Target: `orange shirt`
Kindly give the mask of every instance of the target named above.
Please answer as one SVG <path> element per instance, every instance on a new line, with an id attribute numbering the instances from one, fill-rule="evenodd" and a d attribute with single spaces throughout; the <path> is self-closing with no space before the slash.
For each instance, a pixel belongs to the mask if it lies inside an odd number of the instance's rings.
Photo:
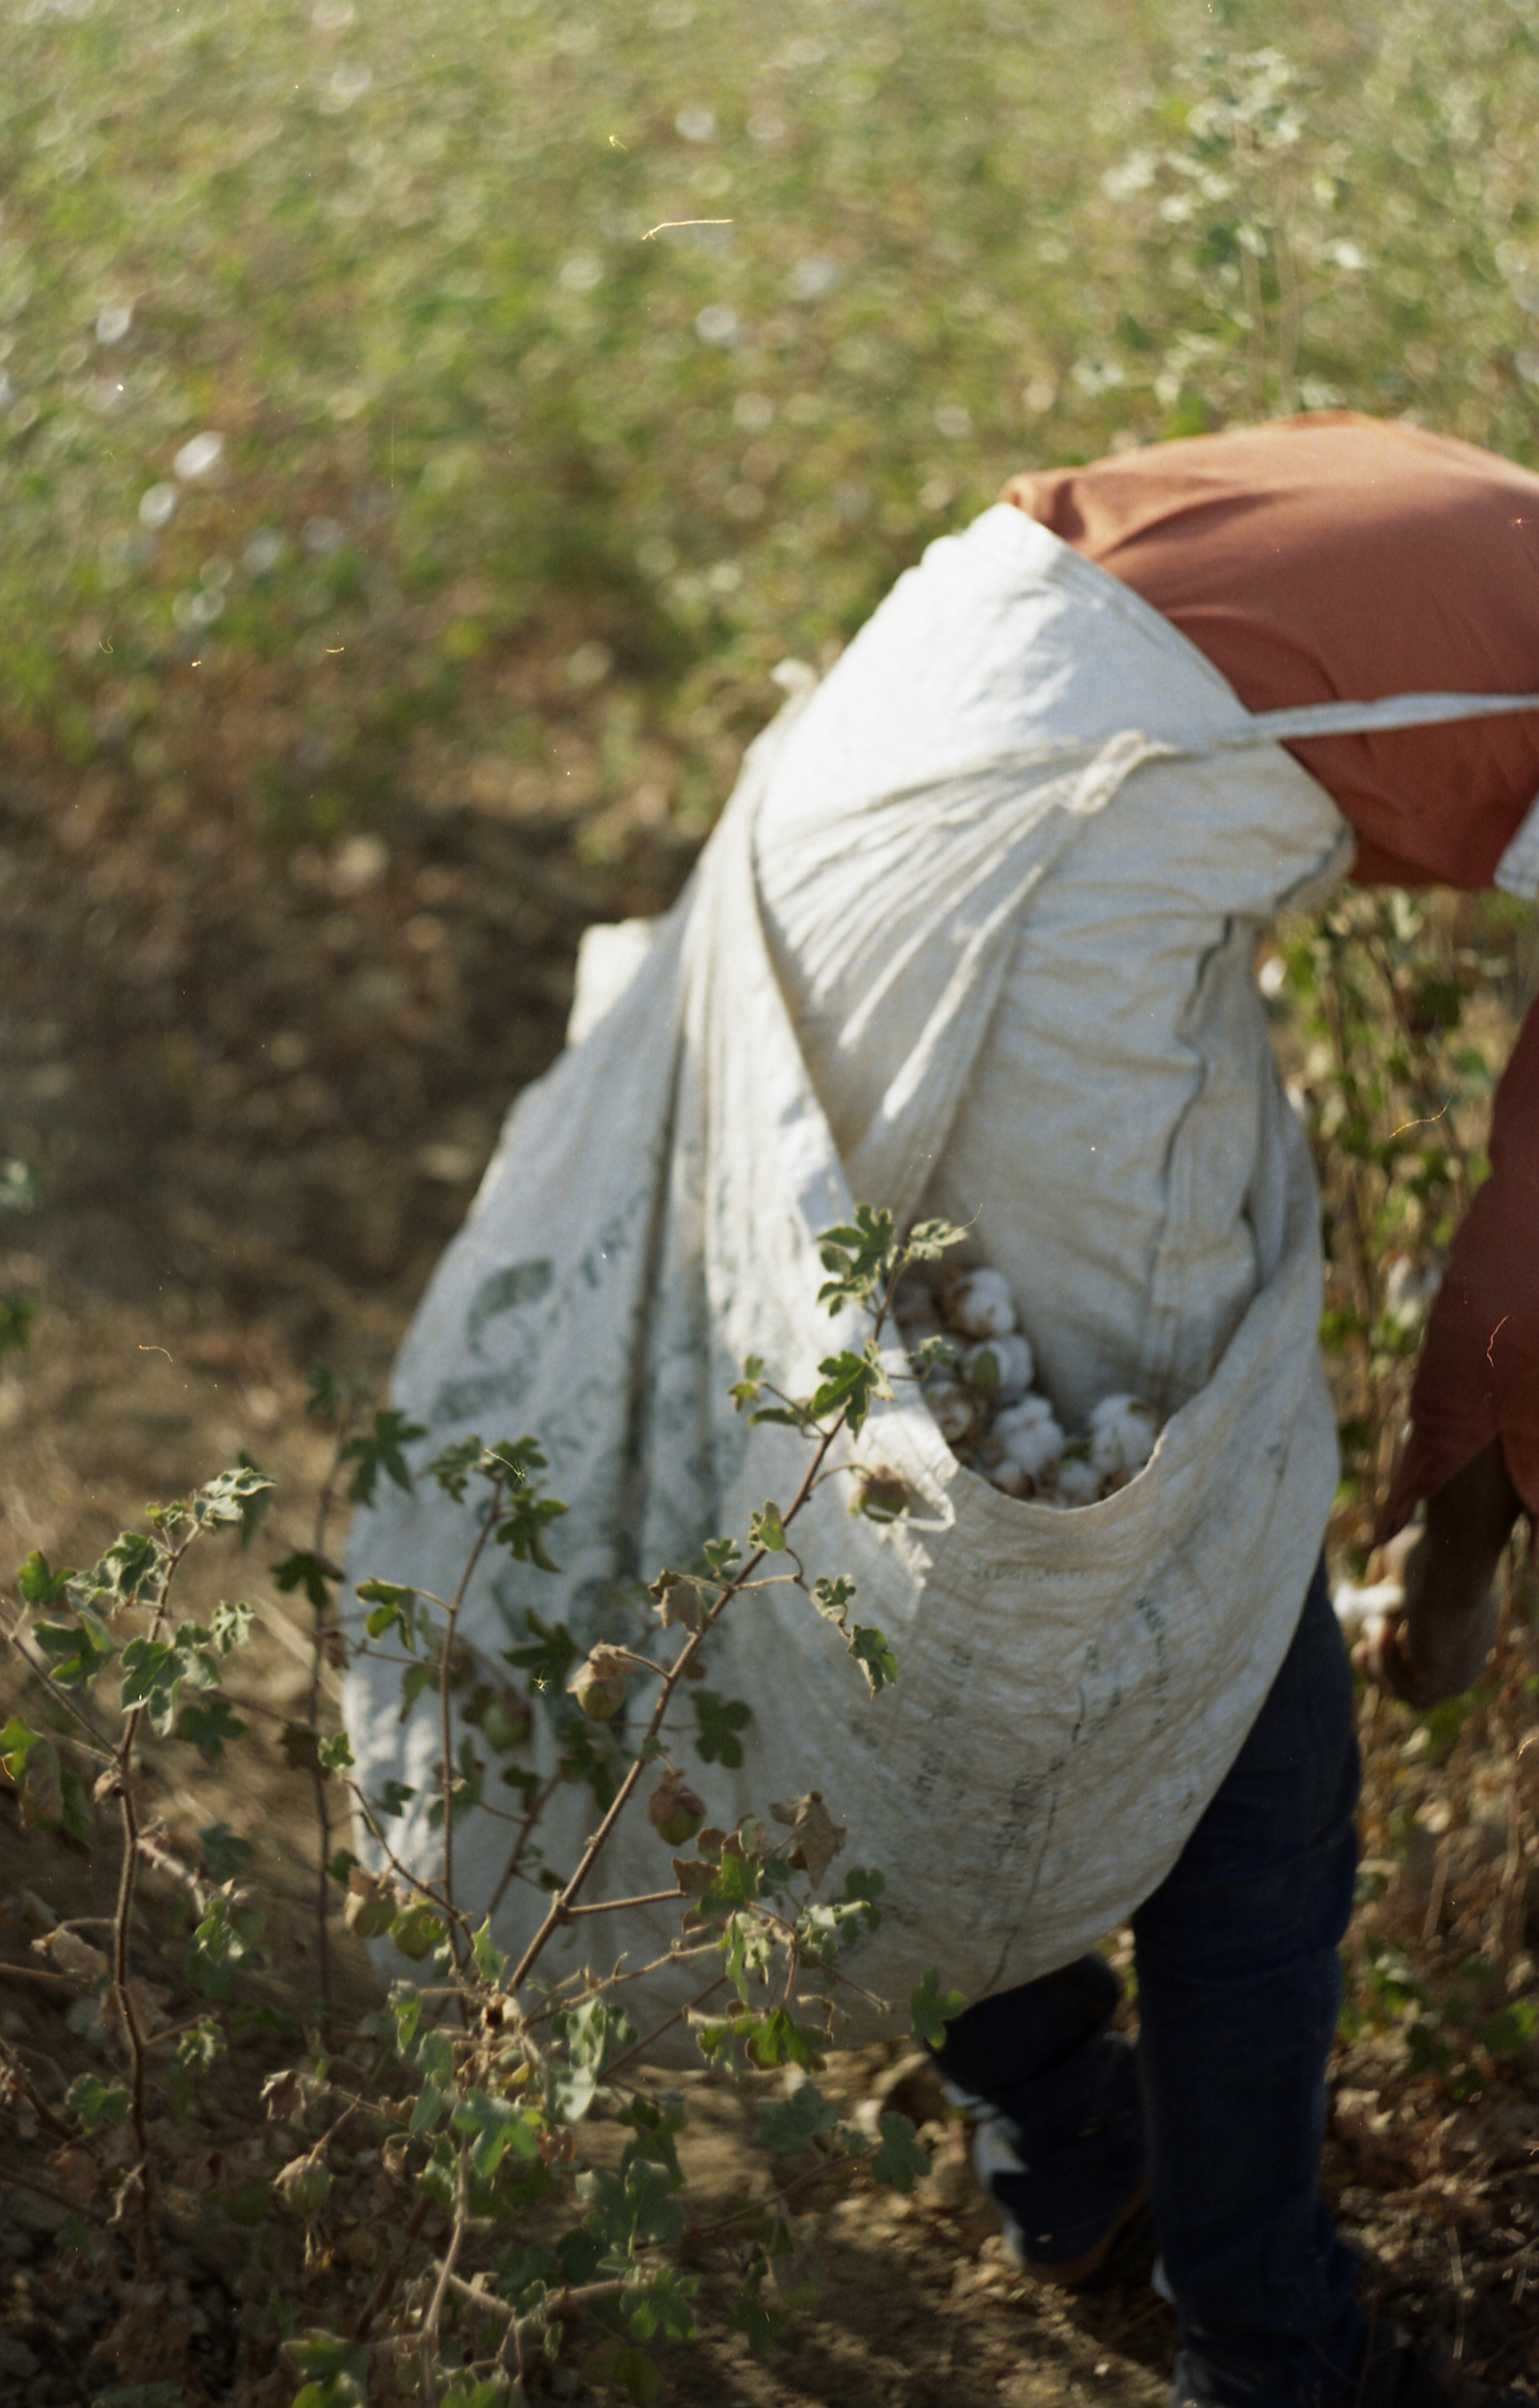
<path id="1" fill-rule="evenodd" d="M 1253 711 L 1416 691 L 1539 692 L 1539 477 L 1484 452 L 1419 430 L 1333 413 L 1126 454 L 1088 466 L 1013 478 L 1004 496 L 1132 588 L 1178 627 Z M 1385 1510 L 1389 1529 L 1500 1434 L 1512 1478 L 1531 1515 L 1539 1514 L 1539 1004 L 1533 1007 L 1497 1095 L 1491 1143 L 1493 1170 L 1456 1236 L 1413 1388 L 1413 1431 Z M 1354 875 L 1365 881 L 1484 888 L 1539 794 L 1539 713 L 1299 743 L 1290 747 L 1335 799 L 1359 839 Z"/>

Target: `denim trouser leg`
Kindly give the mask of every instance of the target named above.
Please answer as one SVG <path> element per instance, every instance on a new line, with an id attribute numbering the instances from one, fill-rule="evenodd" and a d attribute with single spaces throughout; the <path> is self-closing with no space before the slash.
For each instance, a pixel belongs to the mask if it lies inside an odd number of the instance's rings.
<path id="1" fill-rule="evenodd" d="M 1311 1586 L 1292 1645 L 1238 1759 L 1163 1884 L 1134 1915 L 1141 2026 L 1136 2055 L 1107 2029 L 1116 1995 L 1110 1972 L 1095 1957 L 973 2008 L 949 2028 L 942 2070 L 999 2107 L 1028 2171 L 994 2184 L 1042 2264 L 1076 2256 L 1116 2218 L 1147 2167 L 1163 2266 L 1176 2300 L 1181 2343 L 1174 2395 L 1244 2408 L 1306 2408 L 1350 2391 L 1365 2355 L 1366 2330 L 1354 2299 L 1355 2263 L 1335 2235 L 1317 2186 L 1327 2065 L 1339 1997 L 1338 1947 L 1350 1914 L 1356 1853 L 1353 1821 L 1358 1773 L 1348 1665 L 1320 1568 Z"/>
<path id="2" fill-rule="evenodd" d="M 1088 1955 L 1054 1974 L 978 2004 L 950 2026 L 940 2065 L 947 2078 L 995 2109 L 1023 2160 L 1021 2172 L 993 2175 L 990 2187 L 1018 2229 L 1026 2263 L 1051 2266 L 1074 2261 L 1094 2245 L 1146 2180 L 1143 2116 L 1135 2054 L 1127 2036 L 1108 2029 L 1121 1995 L 1116 1978 L 1102 1957 Z"/>

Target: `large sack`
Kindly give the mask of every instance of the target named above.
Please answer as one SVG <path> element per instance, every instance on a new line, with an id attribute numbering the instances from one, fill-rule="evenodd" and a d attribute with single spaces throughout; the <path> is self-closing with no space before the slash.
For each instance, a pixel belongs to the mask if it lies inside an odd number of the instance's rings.
<path id="1" fill-rule="evenodd" d="M 710 1688 L 752 1704 L 741 1769 L 697 1760 L 685 1698 L 669 1746 L 722 1825 L 816 1787 L 849 1836 L 844 1860 L 886 1870 L 885 1920 L 847 1961 L 865 1988 L 901 2002 L 929 1965 L 972 1999 L 1064 1963 L 1157 1887 L 1235 1756 L 1288 1643 L 1317 1554 L 1335 1477 L 1334 1430 L 1315 1341 L 1320 1276 L 1314 1176 L 1266 1059 L 1257 1282 L 1203 1385 L 1171 1411 L 1151 1464 L 1117 1497 L 1070 1513 L 1005 1499 L 955 1462 L 912 1386 L 875 1412 L 848 1458 L 900 1473 L 917 1509 L 893 1527 L 851 1515 L 843 1482 L 820 1487 L 797 1530 L 808 1576 L 847 1573 L 900 1659 L 900 1686 L 873 1703 L 838 1637 L 790 1584 L 744 1596 L 709 1648 Z M 521 1636 L 525 1610 L 567 1621 L 577 1638 L 646 1645 L 655 1633 L 638 1584 L 796 1489 L 807 1453 L 794 1430 L 747 1427 L 727 1394 L 752 1353 L 783 1390 L 805 1392 L 829 1349 L 865 1334 L 819 1307 L 817 1236 L 856 1202 L 766 937 L 754 851 L 756 820 L 797 726 L 794 710 L 761 738 L 688 892 L 647 942 L 632 941 L 608 1009 L 579 995 L 587 1034 L 514 1109 L 467 1225 L 440 1264 L 398 1361 L 393 1400 L 431 1430 L 419 1457 L 459 1435 L 540 1436 L 567 1516 L 553 1529 L 559 1578 L 498 1557 L 482 1563 L 460 1627 L 489 1656 Z M 1252 720 L 1205 668 L 1213 694 L 1195 724 L 1032 742 L 865 799 L 891 859 L 925 846 L 926 874 L 884 889 L 882 964 L 900 962 L 902 1045 L 866 1119 L 860 1198 L 911 1216 L 945 1147 L 1035 892 L 1132 782 L 1222 754 L 1229 778 L 1309 782 L 1277 737 L 1458 713 L 1457 697 L 1419 697 Z M 344 1710 L 366 1791 L 397 1778 L 418 1793 L 392 1844 L 428 1877 L 442 1845 L 426 1819 L 441 1736 L 426 1704 L 402 1726 L 396 1670 L 364 1653 L 349 1670 Z M 352 1531 L 349 1570 L 445 1593 L 466 1554 L 462 1517 L 427 1482 L 410 1497 L 385 1487 Z M 577 1924 L 549 1952 L 551 1970 L 660 1952 L 678 1927 L 675 1908 Z M 667 1852 L 636 1810 L 608 1852 L 604 1890 L 633 1896 L 666 1881 Z M 498 1890 L 509 1826 L 477 1813 L 456 1834 L 458 1895 L 484 1901 Z M 561 1790 L 542 1825 L 546 1863 L 569 1871 L 597 1818 L 587 1793 Z M 533 1931 L 545 1898 L 516 1884 L 498 1906 L 499 1938 L 514 1950 Z M 530 1762 L 552 1766 L 553 1738 L 538 1709 Z M 688 1996 L 699 1975 L 664 1976 L 660 2004 Z"/>

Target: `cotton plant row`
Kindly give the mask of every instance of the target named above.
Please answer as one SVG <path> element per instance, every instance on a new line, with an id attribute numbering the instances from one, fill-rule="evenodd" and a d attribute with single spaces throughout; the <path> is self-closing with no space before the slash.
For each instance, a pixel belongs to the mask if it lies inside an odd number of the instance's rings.
<path id="1" fill-rule="evenodd" d="M 956 1270 L 930 1286 L 912 1278 L 898 1298 L 899 1336 L 923 1378 L 925 1400 L 956 1458 L 1006 1495 L 1069 1509 L 1097 1503 L 1126 1486 L 1152 1455 L 1161 1426 L 1152 1406 L 1130 1393 L 1109 1394 L 1092 1408 L 1084 1433 L 1070 1437 L 1036 1381 L 1035 1359 L 1007 1282 L 999 1270 L 983 1266 Z"/>
<path id="2" fill-rule="evenodd" d="M 545 1493 L 538 1442 L 456 1440 L 424 1464 L 407 1458 L 428 1433 L 392 1407 L 355 1424 L 332 1376 L 317 1373 L 309 1410 L 337 1439 L 311 1536 L 270 1566 L 277 1589 L 308 1597 L 315 1648 L 305 1717 L 282 1728 L 283 1760 L 315 1793 L 314 2024 L 278 2072 L 245 1984 L 264 1965 L 267 1854 L 214 1816 L 270 1718 L 240 1668 L 258 1623 L 252 1605 L 222 1603 L 206 1624 L 182 1615 L 182 1563 L 192 1546 L 255 1538 L 273 1483 L 246 1463 L 150 1515 L 79 1573 L 31 1556 L 0 1609 L 15 1709 L 0 1718 L 0 1778 L 23 1833 L 62 1831 L 99 1863 L 118 1827 L 116 1915 L 77 1927 L 29 1891 L 37 1948 L 100 2055 L 74 2082 L 0 2035 L 0 2083 L 32 2148 L 21 2180 L 67 2214 L 57 2277 L 112 2296 L 121 2313 L 104 2345 L 122 2399 L 200 2395 L 191 2324 L 162 2311 L 178 2202 L 210 2190 L 209 2119 L 239 2097 L 245 2129 L 207 2208 L 251 2229 L 252 2310 L 229 2408 L 517 2408 L 559 2352 L 582 2351 L 576 2385 L 647 2404 L 664 2391 L 653 2349 L 696 2334 L 699 2249 L 717 2240 L 737 2272 L 733 2328 L 762 2348 L 821 2294 L 815 2218 L 788 2206 L 804 2190 L 910 2189 L 929 2169 L 910 2119 L 890 2108 L 847 2124 L 817 2080 L 842 2029 L 846 1947 L 881 1921 L 879 1871 L 833 1869 L 847 1839 L 814 1790 L 720 1829 L 675 1762 L 682 1722 L 697 1766 L 740 1767 L 752 1705 L 702 1687 L 703 1649 L 747 1592 L 789 1584 L 843 1638 L 874 1696 L 899 1677 L 883 1632 L 855 1620 L 851 1579 L 806 1579 L 796 1551 L 799 1518 L 840 1442 L 889 1391 L 878 1340 L 901 1271 L 960 1239 L 936 1222 L 899 1240 L 892 1217 L 865 1209 L 820 1239 L 823 1304 L 869 1317 L 866 1345 L 830 1355 L 810 1397 L 773 1390 L 754 1360 L 731 1394 L 749 1423 L 791 1423 L 809 1442 L 796 1485 L 635 1596 L 630 1646 L 582 1647 L 563 1622 L 526 1612 L 523 1643 L 488 1660 L 458 1623 L 470 1572 L 489 1550 L 554 1574 L 563 1505 Z M 707 2063 L 728 2073 L 780 2070 L 789 2087 L 757 2120 L 765 2178 L 717 2220 L 690 2188 L 687 2101 L 655 2093 L 635 2069 L 682 2022 Z M 345 1497 L 367 1507 L 383 1483 L 437 1489 L 464 1509 L 439 1595 L 371 1577 L 357 1585 L 364 1625 L 343 1626 L 329 1527 Z M 441 1733 L 421 1850 L 400 1839 L 412 1789 L 364 1781 L 346 1735 L 323 1724 L 321 1668 L 367 1650 L 399 1671 L 402 1718 L 416 1711 Z M 477 1809 L 503 1824 L 505 1873 L 549 1900 L 516 1965 L 495 1941 L 483 1892 L 468 1897 L 460 1825 Z M 401 1976 L 356 2031 L 344 2025 L 332 1976 L 339 1922 L 360 1941 L 390 1941 Z M 628 1811 L 656 1836 L 658 1877 L 643 1898 L 615 1896 L 610 1839 Z M 619 1957 L 601 1919 L 673 1901 L 679 1927 L 651 1962 Z M 197 1767 L 219 1768 L 206 1829 L 169 1835 L 150 1809 L 169 1776 L 201 1808 Z M 908 1997 L 911 2036 L 933 2046 L 963 2002 L 930 1970 Z M 584 1792 L 583 1845 L 553 1838 L 545 1811 L 564 1784 Z M 592 1955 L 553 1976 L 547 1944 L 588 1916 Z M 648 1995 L 686 1963 L 699 1979 L 685 2007 Z M 555 1741 L 555 1771 L 532 1759 L 536 1715 Z M 147 1872 L 170 1887 L 175 1909 L 162 1930 Z M 167 1979 L 150 1985 L 138 1968 L 146 1944 Z M 637 1675 L 652 1675 L 644 1707 L 625 1698 Z"/>

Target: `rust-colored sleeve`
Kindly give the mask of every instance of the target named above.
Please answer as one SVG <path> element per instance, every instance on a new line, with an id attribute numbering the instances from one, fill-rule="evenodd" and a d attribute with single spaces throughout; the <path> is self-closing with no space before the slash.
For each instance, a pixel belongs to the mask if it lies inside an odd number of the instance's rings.
<path id="1" fill-rule="evenodd" d="M 1495 1100 L 1491 1139 L 1492 1176 L 1476 1194 L 1457 1234 L 1430 1320 L 1413 1388 L 1411 1433 L 1381 1517 L 1380 1535 L 1386 1537 L 1407 1521 L 1420 1499 L 1431 1494 L 1500 1435 L 1509 1474 L 1530 1517 L 1539 1517 L 1539 1008 L 1532 1006 Z"/>

